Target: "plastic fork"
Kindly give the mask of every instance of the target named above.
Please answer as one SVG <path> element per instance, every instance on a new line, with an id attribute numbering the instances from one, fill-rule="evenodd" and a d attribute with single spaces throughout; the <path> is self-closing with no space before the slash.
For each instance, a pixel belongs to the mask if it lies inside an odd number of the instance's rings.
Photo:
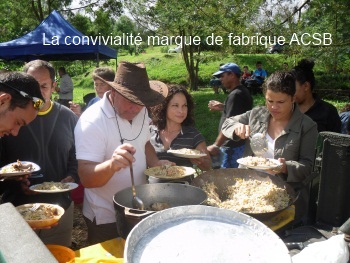
<path id="1" fill-rule="evenodd" d="M 37 210 L 40 206 L 40 204 L 36 203 L 29 209 L 29 210 L 33 212 Z"/>

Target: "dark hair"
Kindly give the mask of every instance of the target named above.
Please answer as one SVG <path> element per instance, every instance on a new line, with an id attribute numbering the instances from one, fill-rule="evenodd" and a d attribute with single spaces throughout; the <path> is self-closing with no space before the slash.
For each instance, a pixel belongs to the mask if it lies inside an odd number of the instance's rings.
<path id="1" fill-rule="evenodd" d="M 277 71 L 273 73 L 270 76 L 263 85 L 263 92 L 265 95 L 267 90 L 270 90 L 274 92 L 279 92 L 287 94 L 293 97 L 296 91 L 295 79 L 293 75 L 289 72 L 279 71 Z"/>
<path id="2" fill-rule="evenodd" d="M 55 70 L 51 63 L 48 62 L 43 60 L 34 60 L 25 64 L 23 70 L 26 74 L 28 72 L 29 68 L 38 69 L 39 69 L 43 68 L 48 70 L 50 75 L 50 79 L 51 79 L 53 83 L 55 80 Z"/>
<path id="3" fill-rule="evenodd" d="M 166 126 L 166 122 L 167 108 L 170 101 L 173 97 L 176 94 L 181 93 L 185 95 L 187 101 L 187 105 L 188 111 L 186 119 L 183 121 L 182 125 L 187 126 L 194 125 L 195 121 L 194 120 L 194 104 L 192 96 L 188 93 L 186 89 L 181 87 L 177 85 L 173 85 L 167 88 L 170 90 L 168 91 L 168 95 L 165 100 L 161 104 L 154 107 L 150 108 L 152 116 L 153 124 L 157 126 L 159 130 L 163 130 Z"/>
<path id="4" fill-rule="evenodd" d="M 315 64 L 313 60 L 306 59 L 302 59 L 304 60 L 299 61 L 297 65 L 292 69 L 292 73 L 294 74 L 296 79 L 300 84 L 304 84 L 305 82 L 309 82 L 311 87 L 311 92 L 314 88 L 315 84 L 315 78 L 313 70 L 313 68 Z"/>
<path id="5" fill-rule="evenodd" d="M 60 67 L 59 70 L 60 71 L 64 74 L 66 74 L 66 69 L 64 67 Z"/>
<path id="6" fill-rule="evenodd" d="M 114 73 L 113 69 L 106 67 L 102 67 L 100 68 L 96 68 L 93 72 L 92 76 L 93 80 L 98 79 L 97 76 L 102 78 L 107 81 L 114 81 L 115 75 L 115 71 Z"/>
<path id="7" fill-rule="evenodd" d="M 0 74 L 0 92 L 4 92 L 10 94 L 12 98 L 9 109 L 13 110 L 17 107 L 21 108 L 25 108 L 28 104 L 28 103 L 32 103 L 32 100 L 23 96 L 17 91 L 5 85 L 9 85 L 14 88 L 20 91 L 23 91 L 32 97 L 36 97 L 44 100 L 44 99 L 41 93 L 39 83 L 33 77 L 28 74 L 21 72 L 14 71 Z"/>

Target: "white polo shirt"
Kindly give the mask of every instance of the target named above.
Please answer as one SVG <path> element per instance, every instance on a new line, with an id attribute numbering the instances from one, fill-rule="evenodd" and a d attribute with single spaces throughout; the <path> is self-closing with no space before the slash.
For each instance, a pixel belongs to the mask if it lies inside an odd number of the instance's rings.
<path id="1" fill-rule="evenodd" d="M 106 92 L 101 100 L 90 107 L 82 114 L 75 128 L 76 158 L 79 160 L 86 160 L 101 163 L 111 158 L 115 149 L 121 145 L 117 122 L 114 110 L 108 99 L 109 92 Z M 118 192 L 123 189 L 131 186 L 130 168 L 124 168 L 115 173 L 111 178 L 104 186 L 95 188 L 85 188 L 83 208 L 83 214 L 92 221 L 96 217 L 96 224 L 104 224 L 116 222 L 114 206 L 113 205 L 113 196 Z M 147 182 L 144 172 L 146 168 L 145 143 L 150 140 L 150 136 L 148 116 L 146 107 L 133 119 L 132 124 L 126 120 L 118 117 L 119 126 L 122 137 L 130 140 L 136 138 L 140 132 L 140 135 L 135 141 L 125 141 L 125 143 L 130 143 L 136 148 L 135 161 L 133 165 L 135 184 L 139 185 Z"/>

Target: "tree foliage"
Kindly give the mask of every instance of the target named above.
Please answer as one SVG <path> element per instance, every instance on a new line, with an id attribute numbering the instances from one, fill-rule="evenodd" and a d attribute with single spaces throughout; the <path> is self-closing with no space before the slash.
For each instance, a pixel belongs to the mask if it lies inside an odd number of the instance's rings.
<path id="1" fill-rule="evenodd" d="M 198 78 L 199 64 L 205 59 L 204 50 L 209 48 L 206 42 L 206 37 L 213 34 L 225 38 L 231 32 L 244 32 L 250 29 L 244 23 L 254 15 L 259 5 L 263 1 L 253 1 L 223 0 L 219 1 L 213 0 L 179 0 L 175 1 L 163 0 L 154 1 L 142 0 L 124 0 L 125 5 L 137 23 L 142 26 L 154 31 L 154 34 L 178 37 L 182 37 L 182 54 L 186 65 L 190 87 L 193 91 L 198 88 Z M 196 36 L 200 37 L 202 43 L 197 45 L 188 41 L 184 44 L 185 40 Z M 243 8 L 246 12 L 241 12 Z M 227 46 L 224 42 L 222 45 Z"/>

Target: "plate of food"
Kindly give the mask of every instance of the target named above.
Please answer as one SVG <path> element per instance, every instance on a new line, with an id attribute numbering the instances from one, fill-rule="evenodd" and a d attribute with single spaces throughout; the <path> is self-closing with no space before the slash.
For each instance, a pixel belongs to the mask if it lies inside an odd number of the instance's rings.
<path id="1" fill-rule="evenodd" d="M 78 184 L 69 182 L 68 183 L 54 182 L 44 182 L 44 183 L 33 185 L 29 187 L 29 189 L 36 192 L 45 193 L 54 193 L 70 191 L 78 187 Z"/>
<path id="2" fill-rule="evenodd" d="M 144 172 L 147 176 L 152 176 L 161 179 L 177 179 L 186 177 L 192 175 L 196 172 L 194 168 L 182 166 L 172 166 L 164 165 L 162 166 L 158 166 L 146 169 Z"/>
<path id="3" fill-rule="evenodd" d="M 17 210 L 28 224 L 33 228 L 43 228 L 51 226 L 57 223 L 65 211 L 63 208 L 57 205 L 45 203 L 34 203 L 30 204 L 26 204 L 22 205 L 16 207 Z"/>
<path id="4" fill-rule="evenodd" d="M 40 166 L 32 162 L 27 161 L 23 161 L 17 160 L 17 162 L 14 162 L 0 168 L 0 176 L 3 177 L 8 177 L 24 175 L 39 171 L 41 169 Z"/>
<path id="5" fill-rule="evenodd" d="M 206 154 L 198 150 L 194 149 L 183 148 L 181 149 L 173 150 L 171 149 L 167 151 L 167 152 L 179 157 L 190 158 L 198 158 L 206 156 Z"/>
<path id="6" fill-rule="evenodd" d="M 237 164 L 238 163 L 252 169 L 265 170 L 272 170 L 281 167 L 282 163 L 275 159 L 261 157 L 255 156 L 246 156 L 248 157 L 241 158 L 237 160 Z"/>

